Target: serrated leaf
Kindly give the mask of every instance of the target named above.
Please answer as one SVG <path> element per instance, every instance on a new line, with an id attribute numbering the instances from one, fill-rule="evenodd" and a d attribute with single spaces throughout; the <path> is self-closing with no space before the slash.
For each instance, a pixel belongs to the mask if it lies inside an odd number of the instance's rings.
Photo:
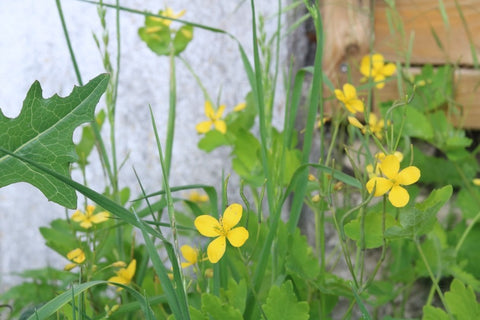
<path id="1" fill-rule="evenodd" d="M 460 320 L 473 320 L 480 319 L 480 304 L 477 302 L 475 294 L 470 286 L 465 287 L 465 286 L 459 279 L 454 279 L 451 284 L 449 292 L 445 293 L 445 300 L 451 313 L 456 316 Z"/>
<path id="2" fill-rule="evenodd" d="M 422 320 L 450 320 L 446 312 L 439 308 L 438 308 L 428 305 L 427 305 L 423 307 L 423 315 Z"/>
<path id="3" fill-rule="evenodd" d="M 74 87 L 70 95 L 64 98 L 55 95 L 47 99 L 42 98 L 42 88 L 38 81 L 33 84 L 27 94 L 21 112 L 17 118 L 9 118 L 0 113 L 0 147 L 17 155 L 33 161 L 64 176 L 69 176 L 69 165 L 77 159 L 72 137 L 74 129 L 84 123 L 94 120 L 94 110 L 100 98 L 105 91 L 110 77 L 106 73 L 98 76 L 82 87 Z M 53 177 L 42 172 L 35 167 L 12 156 L 0 152 L 0 188 L 18 182 L 27 182 L 38 188 L 48 199 L 68 208 L 75 208 L 77 199 L 74 189 Z"/>
<path id="4" fill-rule="evenodd" d="M 202 312 L 210 316 L 210 319 L 215 320 L 222 320 L 226 319 L 237 320 L 242 320 L 243 318 L 241 312 L 237 309 L 230 305 L 222 301 L 217 296 L 208 293 L 204 293 L 201 298 L 202 302 Z"/>
<path id="5" fill-rule="evenodd" d="M 224 292 L 230 305 L 234 307 L 241 312 L 243 312 L 245 308 L 246 299 L 247 295 L 247 287 L 245 279 L 241 279 L 238 283 L 233 279 L 231 277 L 228 281 L 228 290 Z"/>
<path id="6" fill-rule="evenodd" d="M 386 230 L 385 234 L 387 238 L 395 239 L 400 238 L 414 238 L 427 233 L 432 230 L 436 221 L 436 214 L 440 209 L 450 198 L 452 194 L 452 186 L 449 185 L 442 188 L 433 190 L 427 199 L 420 203 L 417 203 L 414 208 L 403 212 L 400 215 L 400 226 L 394 226 Z"/>
<path id="7" fill-rule="evenodd" d="M 298 302 L 297 298 L 295 295 L 291 281 L 284 282 L 281 287 L 273 286 L 270 290 L 268 295 L 266 304 L 263 305 L 263 309 L 267 319 L 284 320 L 305 320 L 309 319 L 309 305 L 306 301 Z"/>
<path id="8" fill-rule="evenodd" d="M 375 248 L 379 247 L 383 245 L 383 237 L 384 237 L 382 229 L 383 223 L 383 216 L 382 212 L 375 212 L 371 211 L 366 214 L 364 222 L 365 248 Z M 346 224 L 344 229 L 347 236 L 357 242 L 357 246 L 360 246 L 361 234 L 361 217 L 358 217 L 354 220 L 353 220 Z M 393 226 L 398 225 L 394 217 L 387 213 L 385 215 L 385 228 L 387 229 Z"/>

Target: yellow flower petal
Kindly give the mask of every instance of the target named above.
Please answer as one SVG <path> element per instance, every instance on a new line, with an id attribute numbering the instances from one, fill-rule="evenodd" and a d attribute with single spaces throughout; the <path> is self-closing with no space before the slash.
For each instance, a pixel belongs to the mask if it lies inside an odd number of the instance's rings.
<path id="1" fill-rule="evenodd" d="M 371 57 L 371 61 L 373 68 L 373 70 L 377 70 L 383 67 L 384 63 L 384 59 L 383 55 L 376 53 L 378 54 L 373 54 Z"/>
<path id="2" fill-rule="evenodd" d="M 480 186 L 480 178 L 474 178 L 472 181 L 474 185 L 479 186 Z"/>
<path id="3" fill-rule="evenodd" d="M 358 99 L 352 99 L 354 100 L 350 100 L 348 104 L 346 106 L 349 110 L 351 113 L 362 112 L 364 111 L 364 105 L 362 101 Z"/>
<path id="4" fill-rule="evenodd" d="M 409 201 L 409 195 L 406 189 L 400 186 L 393 186 L 390 192 L 388 197 L 393 206 L 398 207 L 404 207 Z"/>
<path id="5" fill-rule="evenodd" d="M 343 89 L 344 95 L 346 100 L 355 99 L 357 96 L 356 89 L 353 85 L 346 83 L 345 85 L 344 83 Z"/>
<path id="6" fill-rule="evenodd" d="M 226 105 L 220 105 L 215 115 L 215 119 L 220 119 L 222 116 L 226 107 Z"/>
<path id="7" fill-rule="evenodd" d="M 357 118 L 350 116 L 347 117 L 349 123 L 353 126 L 359 128 L 359 129 L 363 129 L 364 127 Z"/>
<path id="8" fill-rule="evenodd" d="M 374 77 L 374 82 L 376 83 L 376 87 L 379 89 L 382 89 L 384 87 L 385 83 L 385 76 L 381 74 L 379 74 Z"/>
<path id="9" fill-rule="evenodd" d="M 249 232 L 243 227 L 238 227 L 233 229 L 228 232 L 227 238 L 232 246 L 236 247 L 240 247 L 245 243 L 249 236 Z"/>
<path id="10" fill-rule="evenodd" d="M 221 236 L 216 239 L 212 241 L 209 245 L 207 249 L 207 253 L 209 261 L 212 263 L 216 263 L 221 259 L 225 252 L 226 246 L 226 238 L 223 236 Z"/>
<path id="11" fill-rule="evenodd" d="M 87 205 L 86 210 L 86 214 L 87 216 L 91 216 L 95 210 L 95 206 L 93 205 Z"/>
<path id="12" fill-rule="evenodd" d="M 188 245 L 183 245 L 180 249 L 182 254 L 186 261 L 188 261 L 189 264 L 194 264 L 197 262 L 198 258 L 198 251 L 190 246 Z"/>
<path id="13" fill-rule="evenodd" d="M 384 175 L 390 179 L 396 179 L 400 167 L 400 163 L 397 157 L 393 155 L 388 155 L 381 161 L 380 165 L 380 169 L 383 175 Z"/>
<path id="14" fill-rule="evenodd" d="M 337 89 L 335 89 L 334 92 L 336 96 L 337 99 L 342 102 L 345 103 L 346 99 L 344 94 L 341 90 Z"/>
<path id="15" fill-rule="evenodd" d="M 369 55 L 367 55 L 362 58 L 360 68 L 360 72 L 366 77 L 370 77 L 372 72 L 371 63 L 371 56 Z"/>
<path id="16" fill-rule="evenodd" d="M 242 103 L 237 104 L 233 109 L 234 112 L 238 112 L 244 110 L 246 107 L 246 102 L 242 102 Z"/>
<path id="17" fill-rule="evenodd" d="M 225 209 L 222 219 L 222 224 L 225 231 L 227 232 L 231 229 L 236 225 L 237 225 L 240 220 L 242 216 L 243 209 L 241 205 L 236 203 L 233 203 Z"/>
<path id="18" fill-rule="evenodd" d="M 417 167 L 413 166 L 410 166 L 400 171 L 397 177 L 397 183 L 401 185 L 410 185 L 418 181 L 421 175 L 420 171 Z"/>
<path id="19" fill-rule="evenodd" d="M 123 284 L 128 284 L 126 281 L 126 279 L 122 277 L 118 276 L 114 276 L 108 279 L 109 282 L 113 282 Z"/>
<path id="20" fill-rule="evenodd" d="M 396 65 L 392 63 L 388 63 L 382 67 L 381 71 L 384 76 L 392 76 L 396 71 Z"/>
<path id="21" fill-rule="evenodd" d="M 89 218 L 88 220 L 82 221 L 80 224 L 81 227 L 85 229 L 88 229 L 92 227 L 93 225 L 90 220 Z"/>
<path id="22" fill-rule="evenodd" d="M 201 134 L 208 133 L 206 132 L 210 131 L 212 125 L 212 121 L 210 120 L 206 120 L 208 121 L 204 121 L 197 124 L 196 127 L 195 126 L 197 132 Z"/>
<path id="23" fill-rule="evenodd" d="M 204 109 L 205 115 L 210 119 L 214 119 L 215 115 L 211 102 L 207 100 L 206 102 L 205 100 Z"/>
<path id="24" fill-rule="evenodd" d="M 369 193 L 371 193 L 375 189 L 374 197 L 375 196 L 381 196 L 388 192 L 392 187 L 393 183 L 388 179 L 380 177 L 373 177 L 367 182 L 366 187 Z"/>
<path id="25" fill-rule="evenodd" d="M 194 224 L 198 231 L 203 235 L 209 237 L 216 237 L 222 234 L 219 232 L 223 229 L 222 228 L 220 224 L 216 219 L 211 216 L 207 215 L 202 215 L 200 216 L 199 216 L 195 219 Z"/>
<path id="26" fill-rule="evenodd" d="M 103 222 L 108 220 L 109 216 L 110 216 L 108 212 L 104 211 L 103 211 L 93 215 L 90 219 L 90 221 L 96 224 Z"/>
<path id="27" fill-rule="evenodd" d="M 85 215 L 79 210 L 77 210 L 72 214 L 71 219 L 76 222 L 80 222 L 84 220 L 85 219 Z"/>
<path id="28" fill-rule="evenodd" d="M 226 122 L 222 120 L 216 120 L 214 123 L 215 129 L 222 133 L 223 134 L 225 134 L 227 130 Z"/>
<path id="29" fill-rule="evenodd" d="M 85 254 L 82 249 L 78 248 L 74 249 L 67 253 L 67 258 L 72 261 L 78 264 L 84 262 L 85 260 Z"/>
<path id="30" fill-rule="evenodd" d="M 76 267 L 77 266 L 79 265 L 75 263 L 71 263 L 67 264 L 64 268 L 64 271 L 69 271 Z"/>

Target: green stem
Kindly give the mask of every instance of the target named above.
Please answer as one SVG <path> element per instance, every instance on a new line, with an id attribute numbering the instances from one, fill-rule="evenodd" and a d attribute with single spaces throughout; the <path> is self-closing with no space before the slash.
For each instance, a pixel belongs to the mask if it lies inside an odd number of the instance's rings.
<path id="1" fill-rule="evenodd" d="M 465 240 L 468 235 L 472 229 L 475 224 L 480 220 L 480 212 L 477 213 L 477 214 L 465 230 L 462 235 L 455 248 L 455 255 L 456 257 Z"/>
<path id="2" fill-rule="evenodd" d="M 165 174 L 169 177 L 171 166 L 172 150 L 173 146 L 174 134 L 175 123 L 176 111 L 176 84 L 175 57 L 173 49 L 170 55 L 170 73 L 169 86 L 170 84 L 169 93 L 169 109 L 168 118 L 167 131 L 165 151 L 165 162 L 166 170 Z"/>
<path id="3" fill-rule="evenodd" d="M 414 241 L 418 251 L 424 263 L 426 268 L 429 275 L 440 299 L 444 307 L 448 314 L 450 319 L 454 319 L 451 313 L 445 300 L 445 298 L 438 284 L 438 280 L 437 279 L 434 275 L 432 270 L 420 244 L 417 238 Z"/>

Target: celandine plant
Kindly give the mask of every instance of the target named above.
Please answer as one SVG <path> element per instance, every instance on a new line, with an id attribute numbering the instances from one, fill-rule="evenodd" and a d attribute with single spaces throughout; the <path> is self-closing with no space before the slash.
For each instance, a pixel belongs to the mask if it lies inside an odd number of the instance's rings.
<path id="1" fill-rule="evenodd" d="M 184 14 L 167 7 L 155 14 L 123 7 L 97 3 L 103 30 L 102 42 L 95 37 L 106 71 L 84 85 L 77 71 L 79 84 L 68 97 L 43 99 L 39 82 L 32 84 L 19 117 L 10 119 L 0 114 L 0 187 L 21 181 L 30 183 L 40 189 L 48 199 L 75 211 L 39 230 L 49 247 L 66 258 L 63 270 L 47 268 L 22 272 L 25 282 L 1 294 L 2 312 L 11 318 L 34 319 L 294 319 L 479 319 L 480 307 L 474 294 L 480 292 L 480 270 L 476 246 L 479 238 L 480 200 L 477 154 L 465 132 L 451 125 L 449 114 L 454 112 L 451 67 L 424 67 L 419 75 L 412 76 L 400 64 L 386 63 L 380 53 L 367 54 L 358 66 L 364 77 L 361 83 L 331 83 L 322 71 L 323 28 L 317 4 L 303 3 L 315 26 L 318 42 L 313 66 L 296 71 L 286 69 L 287 102 L 283 128 L 275 128 L 271 122 L 280 66 L 278 56 L 280 40 L 287 33 L 282 22 L 286 8 L 278 7 L 277 32 L 271 37 L 264 32 L 264 17 L 256 18 L 255 3 L 251 0 L 253 53 L 250 58 L 235 37 L 222 30 L 178 19 Z M 139 178 L 142 193 L 130 201 L 130 190 L 119 186 L 114 133 L 107 149 L 100 133 L 105 120 L 114 128 L 119 62 L 111 63 L 105 12 L 115 11 L 117 31 L 120 11 L 145 15 L 145 26 L 139 29 L 139 36 L 154 53 L 170 58 L 170 104 L 165 149 L 161 146 L 153 112 L 151 117 L 164 179 L 157 193 L 146 194 Z M 230 149 L 233 172 L 241 178 L 240 203 L 228 203 L 227 178 L 219 191 L 208 185 L 169 186 L 176 106 L 175 62 L 184 62 L 202 88 L 205 116 L 195 127 L 201 138 L 197 147 L 208 152 L 220 147 Z M 182 53 L 193 38 L 193 28 L 219 33 L 237 42 L 250 87 L 244 101 L 231 109 L 224 105 L 216 106 Z M 107 187 L 100 193 L 87 187 L 88 158 L 93 150 L 97 151 L 107 174 Z M 383 101 L 375 106 L 370 98 L 375 90 L 381 90 L 387 82 L 395 82 L 402 90 L 399 101 Z M 315 231 L 308 240 L 297 226 L 302 210 Z M 307 118 L 300 132 L 294 130 L 299 108 L 306 108 Z M 81 170 L 83 179 L 81 184 L 70 179 L 70 168 Z M 81 141 L 75 145 L 72 140 L 73 130 L 84 124 Z M 95 107 L 105 92 L 106 109 L 95 112 Z M 436 156 L 425 153 L 420 144 L 436 147 Z M 446 219 L 438 220 L 437 213 L 448 203 Z M 422 299 L 422 310 L 411 308 L 412 300 Z M 312 159 L 314 141 L 319 147 L 320 159 Z M 304 105 L 299 104 L 306 85 L 309 91 Z M 335 229 L 333 246 L 325 236 Z M 290 214 L 286 222 L 280 218 L 283 210 Z M 416 290 L 424 293 L 420 298 L 411 296 Z M 311 83 L 305 83 L 306 74 L 311 72 Z M 77 193 L 84 195 L 83 201 L 77 202 Z M 168 223 L 160 218 L 167 212 Z M 325 101 L 332 105 L 326 113 Z M 117 58 L 120 46 L 117 32 Z M 74 51 L 69 52 L 76 66 Z M 144 241 L 136 240 L 139 233 Z"/>

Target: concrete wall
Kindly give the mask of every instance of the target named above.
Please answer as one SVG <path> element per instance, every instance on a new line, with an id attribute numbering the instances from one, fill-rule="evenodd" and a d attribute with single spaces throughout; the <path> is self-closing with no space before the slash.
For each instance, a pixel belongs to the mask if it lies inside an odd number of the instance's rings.
<path id="1" fill-rule="evenodd" d="M 121 186 L 131 186 L 133 196 L 139 193 L 132 169 L 134 165 L 147 191 L 161 190 L 161 172 L 148 112 L 148 104 L 154 109 L 162 138 L 165 134 L 168 105 L 168 59 L 153 54 L 138 37 L 137 31 L 144 23 L 144 16 L 121 12 L 121 42 L 122 48 L 117 120 L 118 158 L 120 163 L 128 155 L 128 159 L 121 172 Z M 0 1 L 0 107 L 6 116 L 17 117 L 28 88 L 36 80 L 40 80 L 46 98 L 56 93 L 66 96 L 77 82 L 64 38 L 55 1 L 22 0 L 18 1 Z M 53 219 L 65 216 L 65 210 L 54 203 L 48 202 L 41 192 L 26 183 L 20 183 L 0 189 L 0 292 L 19 280 L 10 273 L 49 265 L 62 268 L 67 261 L 45 246 L 37 227 L 47 225 Z M 203 95 L 193 78 L 182 63 L 177 64 L 178 94 L 176 138 L 173 154 L 171 185 L 201 183 L 219 186 L 222 168 L 229 174 L 228 150 L 224 149 L 207 154 L 196 148 L 199 137 L 195 131 L 195 124 L 203 119 Z M 221 101 L 227 104 L 227 110 L 243 100 L 249 88 L 236 43 L 226 36 L 196 29 L 193 40 L 183 55 L 198 73 L 213 98 L 222 90 Z M 187 9 L 184 19 L 226 30 L 237 37 L 251 57 L 251 15 L 249 1 L 179 0 L 167 3 L 176 11 Z M 84 82 L 103 72 L 100 55 L 92 38 L 92 33 L 102 34 L 95 5 L 70 0 L 61 1 Z M 99 191 L 103 189 L 105 179 L 97 158 L 93 157 L 87 176 L 90 186 Z M 165 5 L 164 1 L 123 0 L 120 5 L 155 12 Z M 271 18 L 277 9 L 276 2 L 258 0 L 257 11 Z M 114 10 L 108 10 L 107 15 L 111 41 L 111 51 L 115 49 Z M 276 113 L 281 114 L 285 103 L 280 82 Z M 270 19 L 266 27 L 270 35 L 275 29 L 275 20 Z M 285 66 L 287 50 L 283 49 L 281 58 Z M 79 181 L 78 173 L 73 176 Z M 239 192 L 233 188 L 232 193 Z"/>

